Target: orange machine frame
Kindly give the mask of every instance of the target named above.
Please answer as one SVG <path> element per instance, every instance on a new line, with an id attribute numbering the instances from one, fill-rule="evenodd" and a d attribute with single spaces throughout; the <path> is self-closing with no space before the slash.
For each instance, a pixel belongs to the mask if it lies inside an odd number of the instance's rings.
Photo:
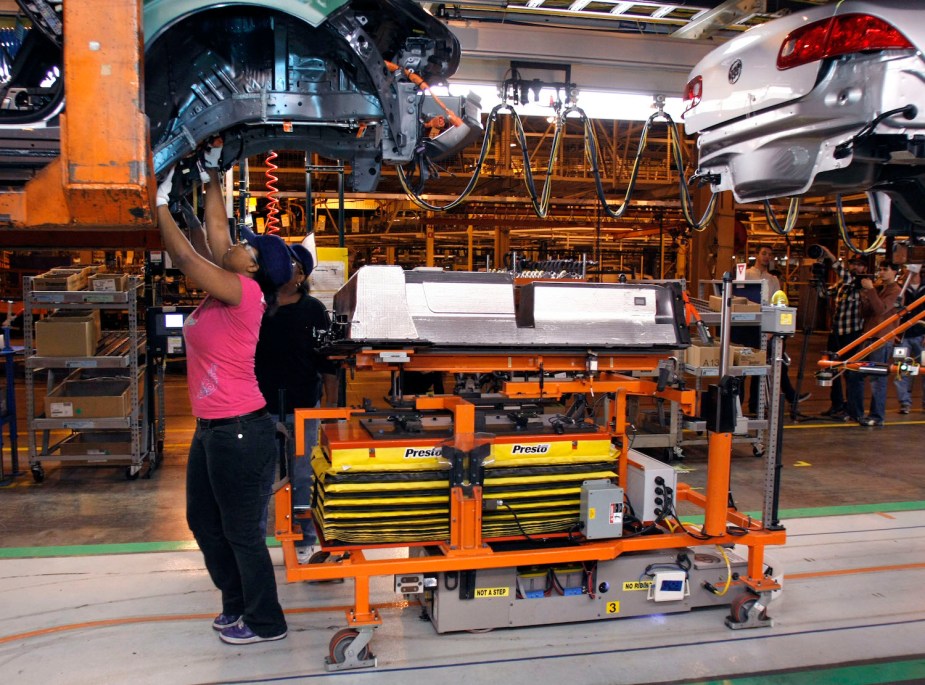
<path id="1" fill-rule="evenodd" d="M 822 357 L 817 364 L 821 368 L 840 368 L 844 370 L 858 370 L 862 365 L 865 358 L 872 352 L 886 344 L 921 320 L 925 319 L 925 309 L 917 314 L 910 316 L 907 321 L 901 323 L 887 334 L 881 337 L 876 336 L 897 322 L 910 311 L 925 304 L 925 295 L 889 317 L 872 329 L 833 354 L 838 358 L 831 360 L 827 354 Z M 873 340 L 869 344 L 846 359 L 841 358 L 863 343 Z M 898 370 L 896 365 L 890 365 L 890 373 Z"/>
<path id="2" fill-rule="evenodd" d="M 369 582 L 372 577 L 416 573 L 428 573 L 612 560 L 624 553 L 686 547 L 697 541 L 684 530 L 634 538 L 587 541 L 575 547 L 495 552 L 481 540 L 481 489 L 473 487 L 468 494 L 458 487 L 451 489 L 450 538 L 437 546 L 441 556 L 368 560 L 361 547 L 336 547 L 337 551 L 350 551 L 335 563 L 299 564 L 294 543 L 302 538 L 291 517 L 291 486 L 287 483 L 276 493 L 276 536 L 282 547 L 289 582 L 353 578 L 355 600 L 346 613 L 348 627 L 357 628 L 382 624 L 379 614 L 370 604 Z M 786 532 L 782 529 L 765 529 L 760 522 L 727 506 L 731 455 L 731 434 L 715 434 L 709 449 L 706 495 L 698 493 L 682 482 L 678 484 L 676 500 L 689 502 L 705 511 L 704 532 L 710 534 L 709 544 L 736 544 L 748 547 L 747 576 L 736 580 L 758 593 L 779 589 L 779 583 L 764 575 L 764 546 L 785 544 Z M 625 416 L 627 394 L 668 398 L 680 404 L 682 410 L 693 414 L 696 391 L 667 389 L 660 392 L 653 380 L 633 377 L 609 370 L 573 380 L 537 382 L 506 382 L 503 395 L 522 398 L 557 397 L 564 393 L 615 393 L 607 426 L 610 434 L 628 445 Z M 472 372 L 476 370 L 507 370 L 539 373 L 581 370 L 587 365 L 587 355 L 524 353 L 459 356 L 408 352 L 405 370 L 423 371 Z M 455 445 L 466 452 L 473 444 L 475 406 L 458 396 L 415 397 L 415 408 L 422 410 L 444 409 L 453 413 Z M 303 454 L 305 445 L 304 426 L 305 419 L 348 419 L 360 410 L 348 409 L 296 409 L 296 454 Z M 656 370 L 660 358 L 655 355 L 601 355 L 597 359 L 600 369 Z M 374 350 L 365 350 L 353 359 L 359 369 L 394 369 Z M 620 452 L 618 468 L 621 482 L 626 483 L 628 468 L 628 449 Z M 727 523 L 739 528 L 735 536 L 727 531 Z M 393 548 L 410 546 L 404 543 L 386 545 Z"/>
<path id="3" fill-rule="evenodd" d="M 43 246 L 82 247 L 137 247 L 156 248 L 160 246 L 153 209 L 155 189 L 147 119 L 144 113 L 142 2 L 112 2 L 108 0 L 85 0 L 63 4 L 63 19 L 65 35 L 63 73 L 67 112 L 60 115 L 61 153 L 20 190 L 0 192 L 0 218 L 14 230 L 5 230 L 5 243 L 12 248 L 34 246 L 39 235 Z"/>

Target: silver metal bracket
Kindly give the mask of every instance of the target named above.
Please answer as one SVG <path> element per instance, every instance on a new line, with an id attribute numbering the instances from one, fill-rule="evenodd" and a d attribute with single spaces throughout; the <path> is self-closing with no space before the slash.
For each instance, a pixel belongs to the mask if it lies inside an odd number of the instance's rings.
<path id="1" fill-rule="evenodd" d="M 358 635 L 345 650 L 344 655 L 344 661 L 340 663 L 332 663 L 330 657 L 325 657 L 325 671 L 332 672 L 363 668 L 377 667 L 377 658 L 369 652 L 369 658 L 365 659 L 357 658 L 364 651 L 371 640 L 373 635 L 373 630 L 378 626 L 364 626 L 357 628 Z"/>
<path id="2" fill-rule="evenodd" d="M 738 630 L 767 627 L 773 626 L 773 619 L 767 616 L 767 608 L 771 598 L 771 591 L 764 591 L 759 593 L 757 600 L 748 608 L 745 621 L 734 621 L 732 616 L 725 618 L 725 623 L 727 627 L 733 630 Z"/>

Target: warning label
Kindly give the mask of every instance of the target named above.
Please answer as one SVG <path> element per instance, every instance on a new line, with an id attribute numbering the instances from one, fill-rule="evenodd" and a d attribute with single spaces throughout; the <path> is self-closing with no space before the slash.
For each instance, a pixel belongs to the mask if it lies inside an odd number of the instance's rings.
<path id="1" fill-rule="evenodd" d="M 497 587 L 495 588 L 476 588 L 474 592 L 474 598 L 486 598 L 505 597 L 509 596 L 509 587 Z"/>
<path id="2" fill-rule="evenodd" d="M 632 591 L 647 590 L 653 585 L 653 581 L 627 581 L 629 582 L 624 582 L 622 587 L 623 591 Z"/>

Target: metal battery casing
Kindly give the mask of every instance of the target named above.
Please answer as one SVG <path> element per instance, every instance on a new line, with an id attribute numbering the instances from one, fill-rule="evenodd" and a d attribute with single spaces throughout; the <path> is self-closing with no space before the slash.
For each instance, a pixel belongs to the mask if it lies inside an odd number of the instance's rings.
<path id="1" fill-rule="evenodd" d="M 623 554 L 615 559 L 584 565 L 593 574 L 590 588 L 586 576 L 580 593 L 561 595 L 555 592 L 535 598 L 517 597 L 517 583 L 522 571 L 516 568 L 483 569 L 474 572 L 472 598 L 462 598 L 460 573 L 437 573 L 436 589 L 427 591 L 422 599 L 423 606 L 437 633 L 616 619 L 642 615 L 687 612 L 694 608 L 727 606 L 747 589 L 742 584 L 732 584 L 724 595 L 711 593 L 704 586 L 704 582 L 722 590 L 729 576 L 724 558 L 711 546 Z M 675 601 L 655 602 L 648 597 L 652 581 L 646 570 L 676 565 L 679 554 L 685 554 L 693 562 L 688 572 L 689 595 Z M 730 550 L 726 550 L 731 572 L 741 575 L 746 573 L 747 561 Z M 560 567 L 559 581 L 563 581 L 570 568 L 567 562 Z M 427 548 L 416 548 L 413 555 L 427 555 Z"/>

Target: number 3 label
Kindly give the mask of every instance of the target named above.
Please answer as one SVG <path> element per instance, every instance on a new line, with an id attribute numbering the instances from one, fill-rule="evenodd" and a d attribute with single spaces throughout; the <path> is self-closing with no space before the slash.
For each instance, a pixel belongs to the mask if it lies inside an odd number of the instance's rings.
<path id="1" fill-rule="evenodd" d="M 612 614 L 619 613 L 620 609 L 620 601 L 614 601 L 606 603 L 606 614 Z"/>

